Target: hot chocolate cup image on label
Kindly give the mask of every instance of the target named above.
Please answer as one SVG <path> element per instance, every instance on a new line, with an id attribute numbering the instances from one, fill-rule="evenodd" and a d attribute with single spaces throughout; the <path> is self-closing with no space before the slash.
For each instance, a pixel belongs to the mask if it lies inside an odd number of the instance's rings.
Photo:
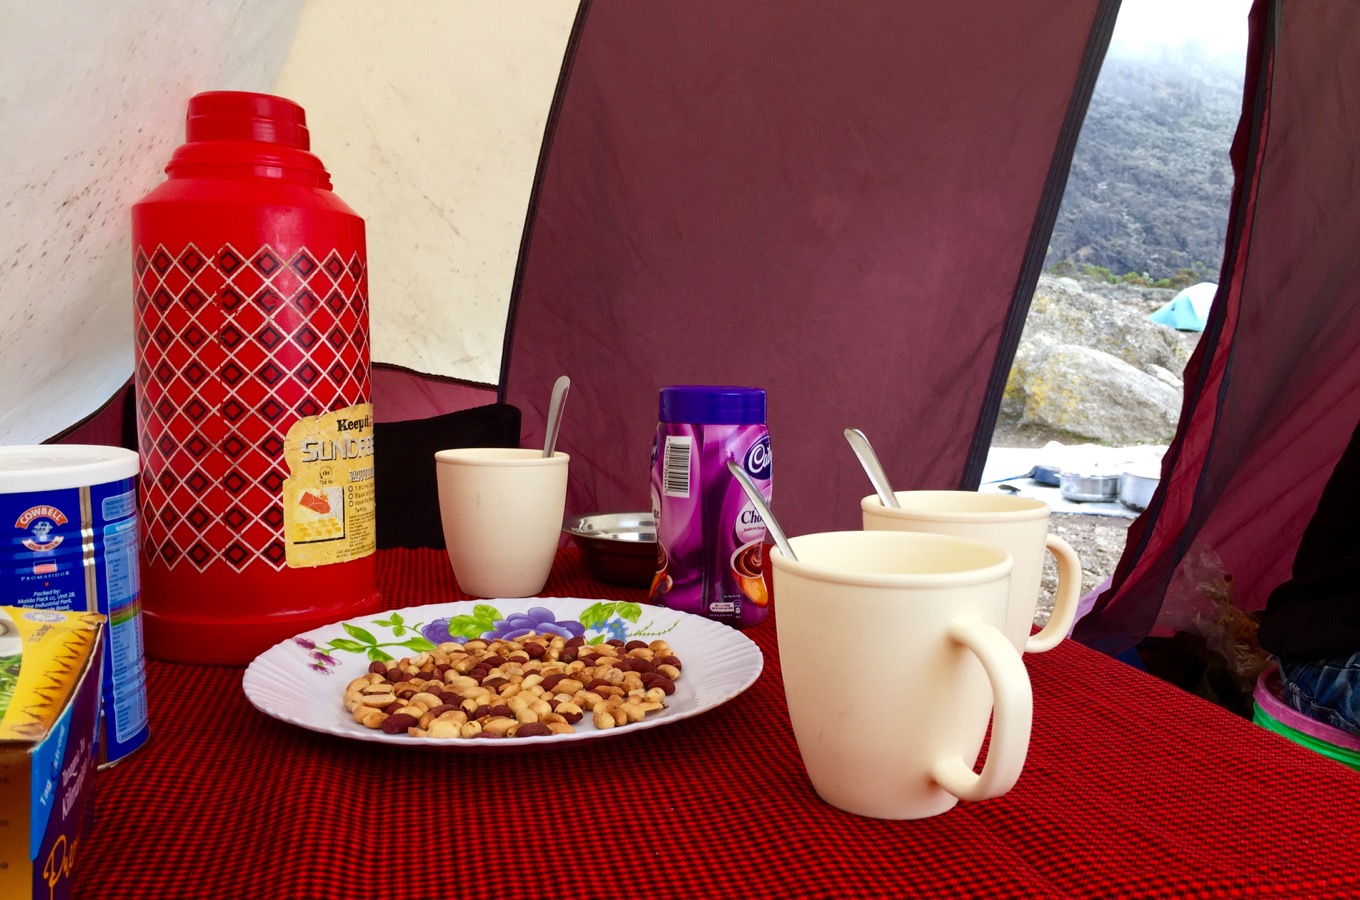
<path id="1" fill-rule="evenodd" d="M 763 576 L 763 555 L 764 549 L 762 540 L 756 540 L 739 547 L 733 554 L 731 560 L 731 569 L 734 577 L 744 596 L 751 600 L 756 606 L 763 607 L 769 603 L 769 592 Z"/>
<path id="2" fill-rule="evenodd" d="M 658 540 L 657 546 L 658 557 L 657 570 L 649 590 L 649 597 L 654 599 L 666 593 L 673 586 L 673 581 L 668 572 L 669 555 L 665 545 Z"/>

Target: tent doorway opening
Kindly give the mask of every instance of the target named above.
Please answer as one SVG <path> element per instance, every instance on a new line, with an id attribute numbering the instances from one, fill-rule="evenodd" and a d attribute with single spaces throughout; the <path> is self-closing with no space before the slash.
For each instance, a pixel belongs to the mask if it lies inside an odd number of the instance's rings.
<path id="1" fill-rule="evenodd" d="M 1054 506 L 1053 530 L 1076 547 L 1083 562 L 1083 595 L 1093 594 L 1108 580 L 1124 550 L 1126 529 L 1139 512 L 1119 502 L 1068 501 L 1049 471 L 1067 468 L 1104 472 L 1132 468 L 1156 476 L 1162 451 L 1176 433 L 1183 397 L 1182 373 L 1197 345 L 1219 280 L 1234 178 L 1228 151 L 1241 114 L 1249 0 L 1225 0 L 1188 6 L 1157 0 L 1125 0 L 1084 120 L 1041 275 L 1032 299 L 994 430 L 982 489 L 1017 491 L 1039 496 Z M 1048 562 L 1038 620 L 1045 621 L 1057 583 L 1056 565 Z"/>

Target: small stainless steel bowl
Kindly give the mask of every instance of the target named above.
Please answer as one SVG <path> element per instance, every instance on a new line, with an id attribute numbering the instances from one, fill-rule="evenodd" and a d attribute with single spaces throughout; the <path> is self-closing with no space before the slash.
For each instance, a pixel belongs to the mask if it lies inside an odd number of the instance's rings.
<path id="1" fill-rule="evenodd" d="M 1113 501 L 1117 499 L 1119 488 L 1119 476 L 1115 474 L 1089 474 L 1064 471 L 1059 478 L 1060 495 L 1067 500 L 1077 502 L 1098 502 Z"/>
<path id="2" fill-rule="evenodd" d="M 626 586 L 650 587 L 657 565 L 657 547 L 655 521 L 650 512 L 625 512 L 621 513 L 604 513 L 570 517 L 564 521 L 563 531 L 570 536 L 579 548 L 588 571 L 602 582 Z"/>

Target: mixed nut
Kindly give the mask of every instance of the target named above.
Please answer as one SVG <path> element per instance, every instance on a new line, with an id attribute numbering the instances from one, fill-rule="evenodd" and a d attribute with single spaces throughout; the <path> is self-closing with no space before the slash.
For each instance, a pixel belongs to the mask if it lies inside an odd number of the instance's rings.
<path id="1" fill-rule="evenodd" d="M 348 683 L 342 703 L 357 723 L 384 733 L 436 738 L 520 738 L 575 733 L 575 726 L 589 713 L 597 730 L 630 725 L 661 709 L 680 677 L 682 665 L 665 640 L 586 644 L 583 638 L 532 633 L 517 638 L 441 643 L 436 649 L 395 661 L 373 661 L 367 674 Z"/>

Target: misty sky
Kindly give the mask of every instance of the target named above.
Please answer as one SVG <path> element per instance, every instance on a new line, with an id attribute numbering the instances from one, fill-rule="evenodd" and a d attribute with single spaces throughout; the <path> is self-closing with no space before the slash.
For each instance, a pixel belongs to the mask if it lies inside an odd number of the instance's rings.
<path id="1" fill-rule="evenodd" d="M 1192 45 L 1221 61 L 1240 63 L 1244 56 L 1247 38 L 1246 19 L 1252 0 L 1122 0 L 1109 54 L 1113 56 L 1135 56 L 1159 52 L 1164 49 Z"/>

